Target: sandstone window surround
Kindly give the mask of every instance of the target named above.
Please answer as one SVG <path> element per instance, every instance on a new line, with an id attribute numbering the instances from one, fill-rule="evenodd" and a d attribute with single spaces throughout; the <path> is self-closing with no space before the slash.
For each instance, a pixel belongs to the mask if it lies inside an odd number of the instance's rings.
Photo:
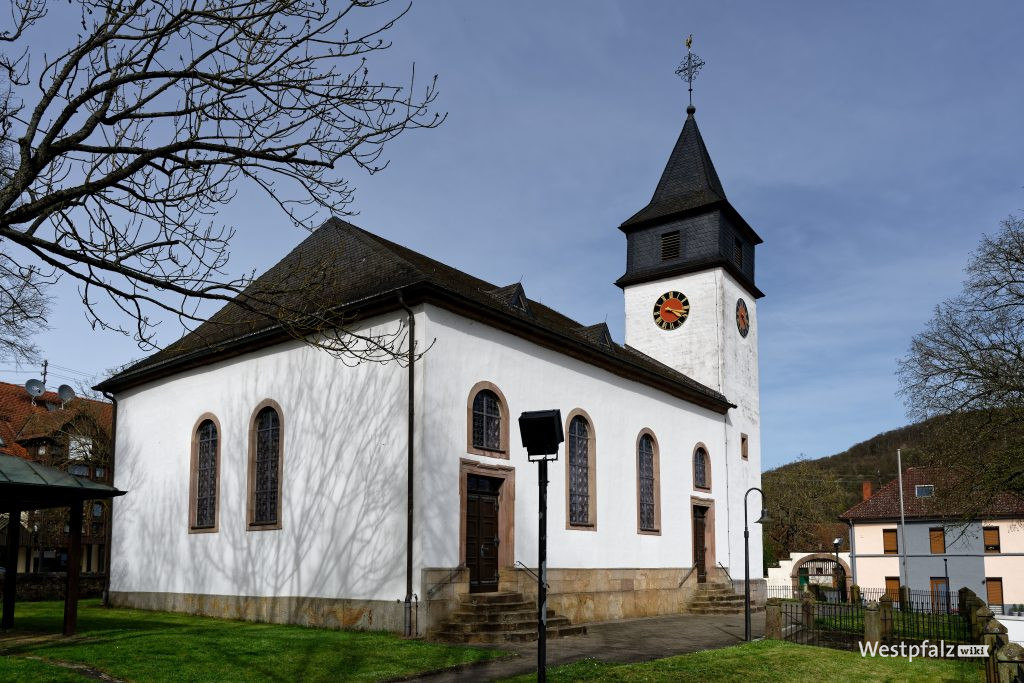
<path id="1" fill-rule="evenodd" d="M 219 524 L 220 444 L 221 429 L 218 419 L 211 413 L 204 413 L 198 420 L 192 431 L 189 500 L 189 533 L 217 533 Z"/>
<path id="2" fill-rule="evenodd" d="M 711 463 L 706 446 L 702 443 L 698 443 L 694 448 L 693 455 L 693 480 L 695 489 L 707 492 L 711 491 L 712 482 Z"/>
<path id="3" fill-rule="evenodd" d="M 247 527 L 250 531 L 281 529 L 284 434 L 283 411 L 278 403 L 271 399 L 264 399 L 254 410 L 249 425 L 249 448 L 247 486 Z"/>
<path id="4" fill-rule="evenodd" d="M 596 530 L 597 503 L 596 498 L 596 436 L 590 416 L 584 411 L 578 408 L 571 411 L 567 417 L 565 433 L 569 435 L 565 442 L 566 480 L 566 529 Z"/>
<path id="5" fill-rule="evenodd" d="M 467 409 L 467 453 L 509 459 L 509 415 L 507 401 L 498 387 L 491 382 L 481 381 L 474 385 L 469 393 Z"/>
<path id="6" fill-rule="evenodd" d="M 660 457 L 658 443 L 651 429 L 644 429 L 638 434 L 636 448 L 637 476 L 637 529 L 640 534 L 660 535 Z"/>

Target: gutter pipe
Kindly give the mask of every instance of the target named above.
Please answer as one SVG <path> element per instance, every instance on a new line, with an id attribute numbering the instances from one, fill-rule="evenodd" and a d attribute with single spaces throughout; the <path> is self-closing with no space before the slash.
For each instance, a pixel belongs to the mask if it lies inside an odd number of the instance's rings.
<path id="1" fill-rule="evenodd" d="M 412 605 L 413 593 L 413 534 L 414 512 L 414 467 L 415 395 L 415 318 L 412 309 L 407 306 L 400 290 L 397 299 L 407 315 L 408 335 L 408 357 L 407 361 L 408 371 L 407 446 L 407 521 L 406 544 L 406 592 L 404 600 L 404 636 L 413 637 Z"/>

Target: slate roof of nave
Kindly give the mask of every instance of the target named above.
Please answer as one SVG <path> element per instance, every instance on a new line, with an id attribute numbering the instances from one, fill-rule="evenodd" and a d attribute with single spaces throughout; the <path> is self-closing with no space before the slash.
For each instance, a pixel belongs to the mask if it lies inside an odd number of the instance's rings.
<path id="1" fill-rule="evenodd" d="M 731 405 L 722 394 L 628 346 L 611 343 L 591 325 L 584 325 L 534 300 L 526 299 L 525 309 L 513 306 L 518 285 L 499 287 L 337 218 L 331 218 L 247 288 L 247 293 L 273 292 L 272 299 L 280 310 L 378 313 L 398 308 L 397 294 L 401 292 L 410 306 L 425 300 L 535 341 L 623 376 L 650 385 L 723 414 Z M 288 338 L 268 305 L 261 312 L 229 303 L 189 334 L 155 354 L 140 361 L 99 385 L 100 390 L 116 391 L 276 343 Z"/>

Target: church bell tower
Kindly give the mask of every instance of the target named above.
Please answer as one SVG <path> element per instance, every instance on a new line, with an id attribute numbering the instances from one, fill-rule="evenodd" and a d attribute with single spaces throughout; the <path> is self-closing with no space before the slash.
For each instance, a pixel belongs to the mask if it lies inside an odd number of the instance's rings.
<path id="1" fill-rule="evenodd" d="M 755 283 L 755 249 L 763 240 L 729 202 L 697 125 L 692 98 L 692 79 L 703 63 L 690 52 L 677 72 L 691 85 L 691 101 L 683 127 L 649 203 L 620 226 L 627 239 L 626 271 L 615 283 L 625 291 L 625 343 L 724 395 L 738 407 L 728 412 L 730 452 L 736 443 L 744 455 L 759 448 L 759 397 L 757 300 L 764 296 Z"/>

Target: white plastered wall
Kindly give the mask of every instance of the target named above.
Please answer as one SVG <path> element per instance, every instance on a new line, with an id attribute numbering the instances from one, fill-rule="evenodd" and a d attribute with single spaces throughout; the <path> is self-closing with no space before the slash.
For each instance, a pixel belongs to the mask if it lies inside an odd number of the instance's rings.
<path id="1" fill-rule="evenodd" d="M 536 566 L 537 532 L 537 465 L 528 462 L 520 441 L 516 419 L 522 411 L 559 408 L 564 416 L 577 407 L 590 415 L 596 439 L 596 531 L 566 530 L 564 450 L 549 468 L 548 566 L 582 568 L 687 567 L 692 565 L 691 495 L 700 495 L 716 501 L 716 550 L 723 563 L 730 540 L 727 519 L 724 471 L 719 471 L 724 435 L 722 415 L 498 330 L 435 307 L 427 307 L 426 340 L 437 339 L 424 361 L 428 397 L 420 413 L 424 431 L 422 499 L 436 503 L 418 512 L 426 566 L 447 567 L 459 564 L 459 462 L 463 458 L 489 464 L 515 467 L 515 558 L 530 566 Z M 469 390 L 479 381 L 493 382 L 507 398 L 510 416 L 511 458 L 507 460 L 467 454 L 467 405 Z M 661 536 L 637 534 L 636 441 L 642 428 L 650 428 L 658 439 L 660 460 Z M 706 443 L 715 463 L 712 494 L 696 493 L 692 487 L 692 450 L 698 442 Z M 732 544 L 742 543 L 742 528 L 732 528 Z"/>
<path id="2" fill-rule="evenodd" d="M 1000 532 L 1000 553 L 986 553 L 984 558 L 985 576 L 1003 578 L 1003 600 L 1005 604 L 1024 604 L 1024 520 L 1003 520 L 985 521 L 983 526 L 997 526 Z"/>
<path id="3" fill-rule="evenodd" d="M 761 454 L 759 404 L 758 336 L 759 324 L 756 299 L 721 267 L 634 285 L 625 288 L 626 343 L 716 390 L 737 406 L 720 418 L 720 448 L 709 450 L 716 487 L 726 483 L 728 490 L 727 505 L 720 505 L 716 512 L 718 521 L 738 530 L 727 546 L 718 546 L 718 561 L 727 566 L 734 579 L 742 579 L 744 551 L 742 533 L 744 521 L 744 496 L 751 487 L 761 487 Z M 688 297 L 691 312 L 682 327 L 666 332 L 652 322 L 653 305 L 662 294 L 676 289 Z M 751 577 L 761 577 L 763 564 L 761 527 L 753 522 L 760 516 L 762 502 L 757 491 L 748 495 Z M 745 338 L 740 335 L 736 323 L 736 304 L 739 297 L 745 301 L 750 321 L 749 333 Z M 741 434 L 748 437 L 748 459 L 741 458 Z"/>
<path id="4" fill-rule="evenodd" d="M 883 530 L 898 528 L 894 523 L 873 524 L 869 523 L 855 523 L 854 528 L 854 534 L 856 554 L 856 570 L 857 583 L 861 588 L 872 589 L 885 589 L 885 577 L 900 577 L 899 555 L 884 555 Z"/>
<path id="5" fill-rule="evenodd" d="M 395 600 L 405 596 L 406 370 L 396 364 L 349 367 L 326 353 L 292 341 L 183 373 L 118 394 L 115 486 L 129 492 L 114 505 L 111 587 L 112 591 L 261 596 L 297 596 Z M 282 529 L 254 531 L 246 530 L 248 429 L 254 408 L 267 397 L 279 403 L 283 414 Z M 220 423 L 219 530 L 214 533 L 189 533 L 189 484 L 192 432 L 202 414 L 211 412 Z M 400 322 L 398 316 L 370 322 L 392 332 Z"/>

